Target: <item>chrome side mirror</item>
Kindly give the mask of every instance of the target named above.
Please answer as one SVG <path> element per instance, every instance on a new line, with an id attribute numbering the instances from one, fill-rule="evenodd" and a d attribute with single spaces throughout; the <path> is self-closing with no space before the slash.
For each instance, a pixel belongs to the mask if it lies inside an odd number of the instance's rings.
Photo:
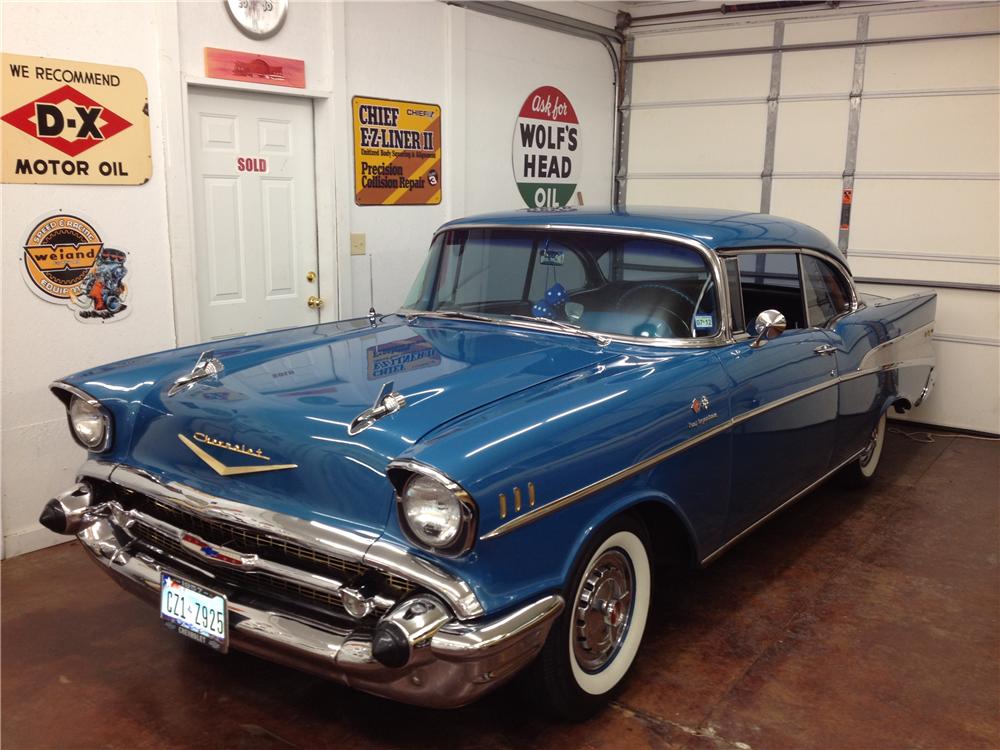
<path id="1" fill-rule="evenodd" d="M 775 338 L 785 331 L 787 325 L 785 317 L 778 310 L 771 309 L 761 312 L 757 317 L 755 323 L 756 339 L 749 345 L 753 348 L 758 348 L 764 345 L 769 340 Z"/>

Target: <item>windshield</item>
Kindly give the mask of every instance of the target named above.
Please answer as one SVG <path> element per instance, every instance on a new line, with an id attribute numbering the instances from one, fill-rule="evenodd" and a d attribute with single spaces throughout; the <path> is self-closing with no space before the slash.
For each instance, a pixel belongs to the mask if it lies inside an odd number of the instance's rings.
<path id="1" fill-rule="evenodd" d="M 404 305 L 408 310 L 476 314 L 512 320 L 525 316 L 565 323 L 596 333 L 645 338 L 695 338 L 716 335 L 719 326 L 716 288 L 708 261 L 696 250 L 667 241 L 607 233 L 510 229 L 456 229 L 438 235 Z"/>

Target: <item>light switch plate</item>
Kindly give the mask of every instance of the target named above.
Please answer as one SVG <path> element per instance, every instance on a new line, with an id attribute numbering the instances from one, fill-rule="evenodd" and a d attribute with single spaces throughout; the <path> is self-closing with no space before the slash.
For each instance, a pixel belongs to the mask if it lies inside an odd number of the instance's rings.
<path id="1" fill-rule="evenodd" d="M 351 233 L 350 252 L 352 256 L 362 256 L 366 254 L 366 235 L 363 233 Z"/>

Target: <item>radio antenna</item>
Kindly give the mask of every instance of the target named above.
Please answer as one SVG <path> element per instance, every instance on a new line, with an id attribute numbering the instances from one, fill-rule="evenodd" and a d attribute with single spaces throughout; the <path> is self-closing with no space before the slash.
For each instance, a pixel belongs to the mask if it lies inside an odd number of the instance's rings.
<path id="1" fill-rule="evenodd" d="M 369 270 L 370 292 L 370 308 L 368 312 L 368 315 L 370 326 L 375 327 L 377 324 L 377 314 L 374 305 L 374 281 L 372 255 L 369 253 Z"/>

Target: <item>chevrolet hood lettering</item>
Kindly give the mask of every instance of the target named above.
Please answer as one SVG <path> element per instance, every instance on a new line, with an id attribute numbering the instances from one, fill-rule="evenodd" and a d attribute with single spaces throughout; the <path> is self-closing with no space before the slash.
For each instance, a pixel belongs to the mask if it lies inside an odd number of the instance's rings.
<path id="1" fill-rule="evenodd" d="M 297 468 L 297 464 L 279 464 L 264 466 L 227 466 L 182 434 L 178 434 L 179 440 L 193 452 L 200 459 L 221 476 L 231 476 L 274 471 Z M 231 446 L 228 450 L 235 450 Z M 271 459 L 263 457 L 265 461 Z M 201 432 L 197 434 L 204 436 Z M 244 453 L 239 450 L 235 452 Z M 262 456 L 253 456 L 258 458 Z"/>

